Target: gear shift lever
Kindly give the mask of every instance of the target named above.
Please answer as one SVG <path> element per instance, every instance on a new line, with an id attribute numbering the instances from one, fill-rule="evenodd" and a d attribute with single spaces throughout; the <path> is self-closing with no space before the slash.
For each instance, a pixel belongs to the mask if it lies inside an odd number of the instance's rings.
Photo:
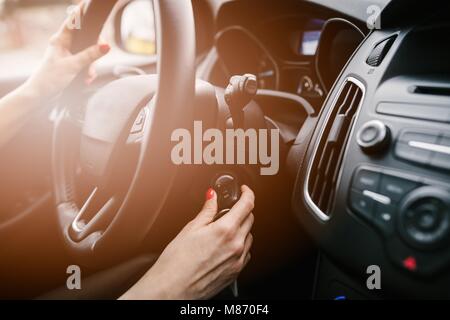
<path id="1" fill-rule="evenodd" d="M 231 77 L 228 85 L 225 91 L 225 100 L 228 105 L 230 109 L 231 115 L 233 119 L 233 123 L 235 128 L 244 128 L 244 117 L 243 110 L 247 104 L 251 101 L 256 94 L 258 89 L 258 85 L 256 76 L 252 74 L 246 74 L 244 75 L 238 75 Z"/>

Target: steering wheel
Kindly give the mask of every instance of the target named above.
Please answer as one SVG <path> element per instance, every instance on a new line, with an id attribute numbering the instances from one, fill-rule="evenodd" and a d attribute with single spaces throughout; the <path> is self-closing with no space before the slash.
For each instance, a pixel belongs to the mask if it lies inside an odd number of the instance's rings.
<path id="1" fill-rule="evenodd" d="M 123 86 L 123 80 L 117 80 L 107 85 L 88 98 L 86 104 L 78 105 L 86 90 L 79 76 L 63 95 L 55 126 L 53 142 L 53 184 L 60 232 L 68 249 L 81 264 L 100 265 L 118 261 L 139 248 L 162 209 L 173 185 L 177 169 L 170 159 L 171 143 L 170 138 L 173 130 L 181 127 L 192 117 L 195 86 L 195 30 L 193 8 L 190 0 L 154 0 L 158 50 L 157 56 L 158 76 L 148 80 L 148 96 L 144 100 L 133 94 L 131 87 Z M 86 7 L 81 32 L 75 38 L 74 49 L 78 50 L 89 45 L 98 38 L 99 33 L 116 1 L 92 0 Z M 137 161 L 131 166 L 123 160 L 131 136 L 136 134 L 134 125 L 145 123 L 138 131 Z M 80 170 L 87 175 L 95 187 L 90 195 L 86 197 L 77 192 L 76 186 L 77 176 Z M 124 189 L 110 188 L 122 173 L 131 169 L 131 175 Z M 155 95 L 151 96 L 150 86 L 157 87 Z M 141 86 L 138 90 L 147 90 Z"/>

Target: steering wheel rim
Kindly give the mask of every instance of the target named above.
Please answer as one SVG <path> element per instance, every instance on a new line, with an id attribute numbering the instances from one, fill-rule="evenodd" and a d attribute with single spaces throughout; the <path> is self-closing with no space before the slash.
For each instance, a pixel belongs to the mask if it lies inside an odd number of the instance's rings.
<path id="1" fill-rule="evenodd" d="M 195 76 L 195 30 L 194 17 L 191 0 L 154 0 L 154 7 L 158 46 L 157 61 L 158 65 L 157 90 L 151 104 L 151 115 L 149 123 L 144 130 L 135 172 L 125 194 L 116 206 L 113 216 L 100 231 L 90 227 L 89 223 L 102 221 L 102 211 L 95 212 L 86 225 L 77 225 L 77 220 L 94 193 L 88 199 L 80 209 L 76 204 L 74 186 L 77 149 L 67 142 L 77 136 L 77 129 L 74 130 L 73 107 L 63 105 L 60 109 L 55 126 L 53 142 L 53 184 L 60 232 L 68 249 L 80 263 L 91 265 L 105 265 L 119 260 L 133 252 L 139 247 L 159 214 L 170 191 L 178 168 L 170 160 L 170 137 L 173 130 L 182 127 L 187 120 L 192 118 L 192 106 L 194 98 Z M 99 117 L 100 112 L 105 111 L 104 99 L 98 98 L 99 94 L 94 95 L 89 101 L 85 118 L 82 124 L 84 133 L 89 130 L 95 134 L 92 124 L 108 125 L 111 116 Z M 111 141 L 115 150 L 118 143 L 123 143 L 124 133 L 129 133 L 130 126 L 143 106 L 141 101 L 131 100 L 130 105 L 120 121 L 120 130 Z M 89 21 L 89 17 L 99 18 L 91 12 L 102 2 L 111 10 L 116 1 L 97 1 L 88 4 L 84 23 L 93 25 L 98 37 L 101 28 Z M 79 81 L 75 81 L 64 96 L 73 97 L 83 91 Z M 110 110 L 105 114 L 109 115 L 115 112 Z M 74 43 L 75 47 L 80 47 L 80 43 Z M 86 130 L 87 122 L 92 126 Z M 80 140 L 75 139 L 76 143 L 82 141 L 83 135 Z M 114 87 L 121 84 L 119 79 Z M 115 127 L 110 124 L 110 129 Z"/>

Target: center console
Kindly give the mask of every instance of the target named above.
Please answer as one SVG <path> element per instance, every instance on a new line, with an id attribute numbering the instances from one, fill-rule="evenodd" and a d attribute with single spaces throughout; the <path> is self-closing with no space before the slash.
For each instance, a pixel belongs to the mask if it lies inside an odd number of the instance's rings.
<path id="1" fill-rule="evenodd" d="M 420 297 L 450 297 L 447 289 L 450 284 L 450 76 L 450 44 L 445 40 L 450 30 L 446 17 L 435 17 L 414 27 L 405 26 L 373 31 L 360 46 L 340 75 L 320 113 L 314 130 L 301 132 L 291 151 L 292 158 L 305 159 L 298 169 L 292 202 L 295 214 L 317 240 L 325 255 L 345 269 L 363 279 L 368 266 L 377 265 L 381 269 L 383 288 L 387 293 L 398 292 L 403 296 Z M 309 145 L 305 146 L 305 134 L 311 137 Z M 364 279 L 359 284 L 365 286 Z"/>

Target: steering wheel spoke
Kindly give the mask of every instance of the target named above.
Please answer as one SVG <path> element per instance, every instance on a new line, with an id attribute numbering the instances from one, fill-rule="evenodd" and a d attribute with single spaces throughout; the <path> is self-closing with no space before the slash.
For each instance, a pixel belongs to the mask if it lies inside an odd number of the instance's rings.
<path id="1" fill-rule="evenodd" d="M 103 191 L 96 186 L 84 203 L 71 225 L 69 231 L 73 240 L 78 242 L 84 239 L 91 234 L 95 232 L 99 232 L 102 233 L 107 227 L 114 217 L 115 213 L 117 210 L 117 196 L 112 196 L 107 192 Z"/>

